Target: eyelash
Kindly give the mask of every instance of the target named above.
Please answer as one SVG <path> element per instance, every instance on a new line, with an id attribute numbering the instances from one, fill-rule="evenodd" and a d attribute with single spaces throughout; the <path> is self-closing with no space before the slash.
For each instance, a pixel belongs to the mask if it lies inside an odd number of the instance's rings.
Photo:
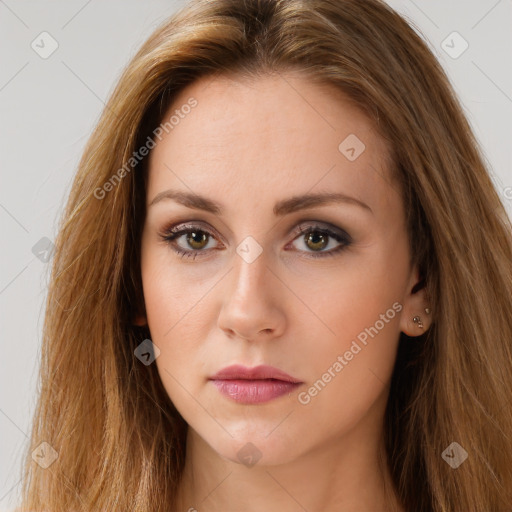
<path id="1" fill-rule="evenodd" d="M 185 234 L 192 232 L 197 232 L 202 233 L 214 238 L 212 233 L 198 225 L 190 224 L 181 224 L 166 228 L 163 233 L 159 234 L 160 238 L 166 243 L 170 245 L 172 250 L 180 256 L 195 259 L 202 252 L 206 253 L 214 249 L 185 250 L 177 246 L 175 240 Z M 341 244 L 339 247 L 326 251 L 322 251 L 317 253 L 308 251 L 298 251 L 310 253 L 308 258 L 323 258 L 337 255 L 352 244 L 352 240 L 350 236 L 343 231 L 337 233 L 326 227 L 313 223 L 314 224 L 300 227 L 295 236 L 294 241 L 302 235 L 313 233 L 319 233 L 335 240 Z"/>

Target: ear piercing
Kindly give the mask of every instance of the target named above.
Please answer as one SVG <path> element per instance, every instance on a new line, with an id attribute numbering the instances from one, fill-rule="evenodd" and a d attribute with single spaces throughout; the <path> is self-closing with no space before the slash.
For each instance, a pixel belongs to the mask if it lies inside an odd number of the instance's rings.
<path id="1" fill-rule="evenodd" d="M 424 324 L 422 322 L 421 318 L 419 316 L 415 316 L 413 319 L 413 322 L 417 324 L 419 328 L 423 329 L 424 328 Z"/>
<path id="2" fill-rule="evenodd" d="M 413 322 L 416 323 L 419 328 L 422 329 L 424 328 L 424 325 L 422 321 L 420 316 L 417 316 L 413 317 Z M 425 312 L 428 316 L 431 312 L 430 308 L 425 308 Z"/>

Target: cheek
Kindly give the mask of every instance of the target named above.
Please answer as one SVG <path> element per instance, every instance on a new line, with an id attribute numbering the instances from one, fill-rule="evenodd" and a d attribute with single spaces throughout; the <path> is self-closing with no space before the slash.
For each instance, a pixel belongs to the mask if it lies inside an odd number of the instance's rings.
<path id="1" fill-rule="evenodd" d="M 175 337 L 174 333 L 183 329 L 183 322 L 188 323 L 190 315 L 194 316 L 201 307 L 201 302 L 205 294 L 205 290 L 197 276 L 190 272 L 180 271 L 179 266 L 172 260 L 167 251 L 156 247 L 150 247 L 142 251 L 141 269 L 143 286 L 143 291 L 148 323 L 153 337 L 164 343 Z"/>
<path id="2" fill-rule="evenodd" d="M 201 348 L 201 340 L 206 340 L 208 324 L 204 288 L 193 286 L 184 291 L 180 288 L 184 285 L 174 275 L 170 276 L 160 274 L 155 280 L 148 280 L 144 288 L 147 317 L 153 343 L 157 345 L 161 352 L 160 360 L 170 367 L 177 367 L 193 357 L 198 358 L 202 357 Z"/>
<path id="3" fill-rule="evenodd" d="M 327 437 L 335 436 L 341 432 L 349 432 L 373 411 L 379 411 L 382 415 L 387 397 L 387 387 L 393 371 L 399 338 L 399 328 L 400 304 L 376 299 L 365 303 L 364 307 L 347 302 L 347 306 L 335 317 L 334 313 L 328 319 L 336 334 L 327 336 L 313 347 L 306 343 L 299 349 L 302 353 L 302 359 L 307 362 L 307 374 L 306 385 L 300 389 L 296 399 L 299 405 L 295 420 L 302 422 L 302 427 L 297 428 L 307 430 L 317 428 L 318 423 L 322 425 L 322 435 Z M 380 417 L 377 412 L 374 418 Z"/>
<path id="4" fill-rule="evenodd" d="M 302 397 L 302 403 L 315 408 L 317 412 L 341 423 L 355 421 L 367 410 L 385 389 L 393 371 L 400 333 L 400 319 L 403 308 L 403 297 L 404 283 L 407 276 L 407 252 L 393 251 L 383 245 L 380 250 L 368 251 L 367 257 L 353 260 L 328 283 L 324 283 L 324 293 L 310 296 L 311 301 L 327 329 L 321 329 L 324 333 L 313 346 L 305 340 L 298 349 L 308 363 L 308 387 Z M 340 408 L 333 408 L 331 404 L 341 404 Z"/>
<path id="5" fill-rule="evenodd" d="M 362 342 L 368 329 L 375 333 L 372 328 L 376 323 L 378 331 L 385 337 L 390 336 L 393 340 L 399 333 L 399 322 L 400 312 L 403 308 L 404 294 L 404 286 L 407 276 L 407 254 L 403 255 L 400 251 L 392 251 L 387 246 L 375 244 L 373 248 L 363 254 L 353 254 L 343 260 L 338 269 L 334 269 L 330 275 L 315 279 L 316 285 L 307 289 L 307 281 L 303 281 L 302 290 L 309 290 L 302 294 L 307 302 L 312 305 L 312 310 L 327 329 L 323 330 L 331 341 L 327 345 L 336 351 L 361 334 Z"/>
<path id="6" fill-rule="evenodd" d="M 351 396 L 356 402 L 352 405 L 370 406 L 363 397 L 366 396 L 370 402 L 382 389 L 390 378 L 394 365 L 400 332 L 400 317 L 402 306 L 398 301 L 393 302 L 386 297 L 377 297 L 373 295 L 361 304 L 354 300 L 345 302 L 343 297 L 332 310 L 322 309 L 325 321 L 332 332 L 316 339 L 316 344 L 308 343 L 306 339 L 298 350 L 303 354 L 303 359 L 308 361 L 308 382 L 311 387 L 310 397 L 322 396 L 326 400 L 335 399 L 337 394 L 344 395 L 345 412 Z"/>
<path id="7" fill-rule="evenodd" d="M 141 266 L 145 307 L 152 341 L 161 352 L 155 361 L 166 391 L 177 407 L 190 408 L 190 397 L 185 390 L 195 396 L 200 386 L 199 376 L 205 375 L 204 362 L 209 360 L 202 341 L 207 338 L 207 330 L 211 322 L 207 321 L 206 300 L 205 296 L 207 289 L 199 284 L 190 273 L 179 272 L 176 264 L 172 265 L 169 257 L 165 252 L 151 249 L 143 254 Z"/>

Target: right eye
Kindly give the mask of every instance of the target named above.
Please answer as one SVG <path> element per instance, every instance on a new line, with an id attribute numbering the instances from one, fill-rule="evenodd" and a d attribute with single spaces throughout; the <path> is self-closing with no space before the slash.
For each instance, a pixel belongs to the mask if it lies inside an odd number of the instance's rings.
<path id="1" fill-rule="evenodd" d="M 168 228 L 160 235 L 162 240 L 168 243 L 173 251 L 174 251 L 182 257 L 192 258 L 194 259 L 198 256 L 200 252 L 209 252 L 212 248 L 207 247 L 209 239 L 213 237 L 213 234 L 199 226 L 190 224 L 182 224 L 174 227 Z M 184 244 L 186 244 L 192 249 L 187 249 Z M 183 238 L 181 246 L 178 241 Z"/>

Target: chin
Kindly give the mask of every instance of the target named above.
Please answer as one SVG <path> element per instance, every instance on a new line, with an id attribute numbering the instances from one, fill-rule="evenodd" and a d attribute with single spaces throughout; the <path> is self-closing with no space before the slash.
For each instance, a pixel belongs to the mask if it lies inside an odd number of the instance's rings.
<path id="1" fill-rule="evenodd" d="M 225 432 L 222 438 L 216 437 L 211 437 L 211 429 L 204 439 L 217 454 L 223 458 L 237 464 L 251 468 L 255 466 L 272 466 L 285 464 L 294 460 L 300 455 L 299 450 L 300 446 L 299 443 L 287 436 L 283 430 L 283 435 L 279 435 L 275 432 L 271 433 L 275 425 L 271 429 L 265 428 L 258 432 L 253 428 L 252 433 L 248 433 L 248 429 L 235 433 L 232 437 Z"/>

